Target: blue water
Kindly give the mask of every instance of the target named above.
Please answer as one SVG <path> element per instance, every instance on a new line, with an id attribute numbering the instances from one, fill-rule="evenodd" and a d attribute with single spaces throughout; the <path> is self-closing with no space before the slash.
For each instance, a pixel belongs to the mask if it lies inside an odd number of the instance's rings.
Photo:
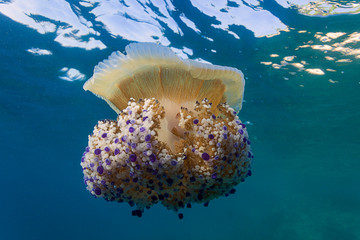
<path id="1" fill-rule="evenodd" d="M 360 239 L 360 160 L 360 35 L 360 15 L 350 12 L 358 10 L 340 4 L 353 1 L 326 1 L 336 7 L 338 12 L 322 11 L 322 15 L 304 12 L 307 1 L 260 1 L 212 1 L 213 5 L 198 1 L 89 1 L 0 1 L 0 130 L 1 155 L 0 160 L 0 239 L 232 239 L 350 239 Z M 253 175 L 236 187 L 237 194 L 213 200 L 207 208 L 196 204 L 192 209 L 184 209 L 184 219 L 179 220 L 176 214 L 158 205 L 145 212 L 142 218 L 132 217 L 130 206 L 93 198 L 85 188 L 80 163 L 81 156 L 94 125 L 101 119 L 115 119 L 116 115 L 105 102 L 82 89 L 85 80 L 92 75 L 93 67 L 115 50 L 123 51 L 127 44 L 136 41 L 154 41 L 174 48 L 183 56 L 238 68 L 246 75 L 245 100 L 239 118 L 247 124 L 254 154 Z M 325 37 L 327 33 L 342 33 L 337 36 Z"/>

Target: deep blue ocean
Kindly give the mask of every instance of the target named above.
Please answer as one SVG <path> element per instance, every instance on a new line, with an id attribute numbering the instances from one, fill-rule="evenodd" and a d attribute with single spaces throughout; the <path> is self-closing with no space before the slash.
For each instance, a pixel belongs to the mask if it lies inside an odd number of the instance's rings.
<path id="1" fill-rule="evenodd" d="M 262 0 L 222 1 L 182 0 L 86 0 L 82 1 L 60 0 L 1 0 L 0 5 L 0 150 L 0 239 L 133 239 L 193 239 L 320 240 L 353 240 L 360 239 L 360 23 L 359 6 L 356 1 Z M 208 207 L 194 203 L 192 209 L 183 209 L 184 217 L 181 221 L 176 214 L 159 205 L 145 211 L 142 218 L 131 216 L 131 208 L 126 204 L 113 203 L 94 198 L 85 188 L 80 160 L 94 126 L 101 119 L 116 119 L 116 114 L 105 102 L 82 88 L 85 81 L 92 76 L 95 65 L 116 50 L 124 51 L 126 45 L 132 42 L 154 42 L 170 47 L 182 57 L 238 68 L 244 73 L 246 83 L 243 107 L 238 117 L 247 125 L 254 155 L 252 175 L 236 187 L 236 194 L 211 201 Z"/>

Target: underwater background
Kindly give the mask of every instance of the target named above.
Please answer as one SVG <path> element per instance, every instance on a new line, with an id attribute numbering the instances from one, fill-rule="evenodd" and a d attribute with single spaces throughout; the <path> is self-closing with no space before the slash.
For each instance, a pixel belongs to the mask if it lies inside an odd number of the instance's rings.
<path id="1" fill-rule="evenodd" d="M 63 0 L 0 0 L 0 137 L 0 193 L 0 239 L 254 239 L 350 239 L 360 239 L 360 14 L 360 6 L 357 1 L 261 0 L 226 1 L 222 0 L 106 0 L 67 1 Z M 92 75 L 94 66 L 116 50 L 122 51 L 129 42 L 155 42 L 169 47 L 183 57 L 239 68 L 244 73 L 246 81 L 243 107 L 239 114 L 240 119 L 246 123 L 255 157 L 252 166 L 252 176 L 236 187 L 236 194 L 211 201 L 208 208 L 195 203 L 191 209 L 183 209 L 184 218 L 180 221 L 177 214 L 159 205 L 145 211 L 142 218 L 132 217 L 130 206 L 93 198 L 85 188 L 80 162 L 89 135 L 99 119 L 116 119 L 116 113 L 102 100 L 82 89 L 84 82 Z"/>

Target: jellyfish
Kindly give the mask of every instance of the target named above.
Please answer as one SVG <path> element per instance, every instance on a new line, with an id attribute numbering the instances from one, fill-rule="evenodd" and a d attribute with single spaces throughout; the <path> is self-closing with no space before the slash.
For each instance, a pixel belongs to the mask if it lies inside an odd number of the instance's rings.
<path id="1" fill-rule="evenodd" d="M 145 210 L 158 203 L 163 204 L 167 209 L 175 211 L 181 219 L 184 215 L 178 212 L 185 207 L 190 208 L 192 203 L 200 203 L 207 207 L 212 199 L 235 193 L 234 187 L 251 175 L 251 164 L 253 157 L 246 125 L 241 122 L 237 114 L 241 110 L 245 83 L 242 72 L 234 68 L 214 65 L 180 58 L 169 48 L 152 43 L 131 43 L 126 48 L 126 56 L 118 51 L 111 54 L 109 58 L 98 64 L 94 70 L 94 74 L 84 85 L 84 89 L 105 100 L 118 115 L 116 120 L 102 120 L 98 122 L 88 140 L 88 144 L 81 159 L 81 165 L 87 190 L 94 196 L 109 201 L 128 203 L 133 208 L 132 215 L 141 217 Z"/>

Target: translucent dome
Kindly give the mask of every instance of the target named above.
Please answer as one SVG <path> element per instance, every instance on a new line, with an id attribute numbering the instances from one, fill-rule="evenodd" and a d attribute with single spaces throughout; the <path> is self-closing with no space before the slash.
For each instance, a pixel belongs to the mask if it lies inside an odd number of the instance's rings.
<path id="1" fill-rule="evenodd" d="M 118 51 L 111 54 L 110 57 L 97 65 L 94 70 L 94 75 L 85 83 L 84 88 L 105 99 L 116 112 L 126 107 L 130 98 L 139 99 L 150 98 L 154 97 L 159 100 L 169 100 L 182 106 L 206 98 L 213 104 L 212 110 L 216 112 L 216 106 L 222 102 L 226 102 L 238 112 L 241 108 L 245 82 L 242 72 L 234 68 L 202 63 L 192 60 L 182 59 L 169 49 L 169 48 L 151 43 L 131 43 L 126 48 L 127 56 Z"/>

